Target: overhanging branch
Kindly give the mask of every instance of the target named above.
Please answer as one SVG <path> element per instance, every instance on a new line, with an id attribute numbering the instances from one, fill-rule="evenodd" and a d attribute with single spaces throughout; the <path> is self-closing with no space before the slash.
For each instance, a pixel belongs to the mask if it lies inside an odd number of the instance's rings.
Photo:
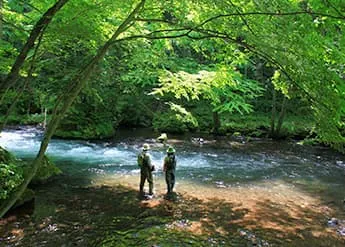
<path id="1" fill-rule="evenodd" d="M 218 19 L 236 16 L 286 16 L 307 15 L 310 15 L 322 17 L 328 17 L 334 19 L 342 20 L 345 21 L 345 17 L 343 16 L 336 16 L 324 13 L 309 11 L 297 11 L 293 12 L 252 12 L 234 13 L 222 14 L 208 18 L 199 24 L 198 27 L 201 27 L 208 23 Z"/>

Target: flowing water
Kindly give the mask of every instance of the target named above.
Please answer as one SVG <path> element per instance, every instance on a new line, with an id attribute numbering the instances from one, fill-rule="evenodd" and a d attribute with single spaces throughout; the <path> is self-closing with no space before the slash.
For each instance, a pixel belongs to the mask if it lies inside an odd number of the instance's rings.
<path id="1" fill-rule="evenodd" d="M 1 224 L 7 235 L 0 240 L 6 246 L 26 246 L 34 243 L 38 246 L 84 246 L 90 244 L 90 239 L 99 239 L 94 245 L 107 246 L 104 233 L 112 230 L 93 231 L 89 229 L 99 228 L 95 221 L 102 222 L 129 214 L 123 208 L 109 209 L 106 201 L 113 195 L 115 200 L 107 203 L 116 204 L 116 191 L 134 192 L 138 189 L 139 170 L 135 160 L 143 142 L 149 142 L 153 148 L 149 151 L 156 168 L 154 175 L 156 199 L 148 201 L 140 201 L 134 196 L 129 196 L 140 209 L 133 218 L 138 219 L 144 208 L 152 213 L 153 208 L 176 207 L 171 216 L 175 223 L 165 223 L 165 227 L 173 225 L 175 230 L 183 230 L 208 241 L 205 245 L 179 242 L 178 237 L 167 243 L 162 240 L 154 239 L 150 242 L 144 242 L 144 246 L 183 246 L 248 246 L 248 244 L 266 246 L 309 246 L 328 246 L 343 246 L 344 238 L 341 233 L 344 216 L 343 201 L 345 194 L 345 160 L 343 155 L 322 147 L 305 147 L 294 141 L 275 142 L 267 140 L 232 140 L 228 138 L 215 139 L 205 136 L 202 144 L 193 136 L 175 136 L 169 138 L 168 143 L 175 146 L 177 159 L 176 184 L 177 198 L 175 202 L 164 200 L 165 185 L 162 169 L 162 164 L 166 147 L 155 142 L 153 133 L 139 130 L 135 131 L 121 130 L 113 140 L 103 141 L 52 140 L 46 153 L 65 174 L 48 184 L 37 188 L 34 212 Z M 29 160 L 35 156 L 39 148 L 42 133 L 36 129 L 21 129 L 1 132 L 0 145 L 15 154 L 18 158 Z M 67 211 L 84 214 L 91 218 L 90 214 L 101 211 L 103 216 L 98 216 L 91 222 L 85 222 L 87 217 L 81 217 L 69 221 Z M 327 224 L 330 217 L 335 217 L 339 222 L 336 227 Z M 62 230 L 72 228 L 79 238 L 72 237 Z M 126 242 L 119 243 L 108 246 L 127 246 Z M 168 211 L 163 209 L 156 214 L 163 216 Z M 133 207 L 133 203 L 126 203 L 122 207 Z M 90 228 L 80 230 L 79 224 Z M 104 202 L 95 206 L 95 200 Z M 64 199 L 77 203 L 67 204 Z M 117 230 L 121 230 L 124 226 L 119 224 Z M 199 209 L 185 209 L 194 206 Z M 16 227 L 17 232 L 10 228 Z"/>

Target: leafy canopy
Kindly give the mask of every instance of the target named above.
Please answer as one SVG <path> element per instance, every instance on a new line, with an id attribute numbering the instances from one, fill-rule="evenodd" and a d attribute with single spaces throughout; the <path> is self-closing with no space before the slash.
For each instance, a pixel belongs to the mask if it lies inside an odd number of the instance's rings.
<path id="1" fill-rule="evenodd" d="M 252 111 L 252 107 L 247 101 L 259 96 L 263 89 L 253 80 L 244 79 L 242 75 L 237 71 L 225 66 L 220 66 L 217 70 L 211 71 L 202 70 L 195 74 L 192 74 L 182 71 L 175 73 L 164 71 L 160 77 L 160 87 L 154 89 L 153 94 L 159 95 L 163 95 L 167 93 L 173 93 L 178 100 L 182 97 L 188 100 L 195 100 L 204 99 L 209 100 L 213 107 L 213 110 L 220 113 L 225 112 L 231 112 L 248 113 Z"/>

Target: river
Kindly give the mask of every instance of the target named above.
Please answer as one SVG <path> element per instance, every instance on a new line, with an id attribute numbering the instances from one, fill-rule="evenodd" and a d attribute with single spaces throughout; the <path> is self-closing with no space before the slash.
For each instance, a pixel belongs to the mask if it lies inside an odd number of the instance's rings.
<path id="1" fill-rule="evenodd" d="M 46 153 L 62 171 L 63 175 L 48 184 L 35 187 L 36 199 L 33 211 L 10 216 L 0 224 L 4 237 L 0 239 L 0 245 L 13 246 L 127 246 L 139 239 L 144 246 L 344 246 L 344 237 L 341 233 L 345 217 L 343 202 L 345 194 L 345 160 L 343 155 L 324 147 L 299 145 L 297 141 L 284 141 L 233 139 L 224 137 L 216 139 L 209 136 L 203 136 L 204 143 L 197 142 L 198 135 L 169 136 L 168 143 L 173 145 L 176 150 L 177 162 L 176 198 L 172 201 L 164 199 L 165 185 L 162 169 L 162 163 L 166 147 L 155 142 L 155 134 L 145 130 L 120 130 L 115 138 L 107 141 L 52 140 Z M 1 132 L 0 145 L 15 154 L 17 158 L 29 160 L 35 156 L 39 148 L 42 132 L 34 128 L 15 129 Z M 136 157 L 144 142 L 150 143 L 152 160 L 156 167 L 154 175 L 156 197 L 148 201 L 142 201 L 136 197 L 140 172 L 136 163 Z M 144 214 L 159 216 L 159 222 L 155 227 L 161 231 L 173 230 L 176 237 L 147 237 L 149 230 L 137 229 L 136 222 Z M 125 234 L 132 228 L 143 237 L 129 237 Z M 120 217 L 129 217 L 126 222 L 135 223 L 130 227 L 123 224 Z M 338 224 L 333 226 L 327 223 L 332 217 L 337 219 Z M 157 235 L 150 227 L 150 234 Z M 114 224 L 114 219 L 122 223 Z M 103 226 L 109 224 L 108 228 Z"/>

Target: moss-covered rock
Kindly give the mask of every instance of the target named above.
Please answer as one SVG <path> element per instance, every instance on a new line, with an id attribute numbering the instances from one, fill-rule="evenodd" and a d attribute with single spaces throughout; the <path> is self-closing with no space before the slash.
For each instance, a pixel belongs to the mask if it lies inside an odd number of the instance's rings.
<path id="1" fill-rule="evenodd" d="M 61 174 L 62 172 L 59 168 L 54 165 L 52 161 L 46 156 L 45 155 L 43 161 L 38 170 L 34 178 L 32 179 L 31 184 L 41 184 L 46 182 L 52 177 Z"/>
<path id="2" fill-rule="evenodd" d="M 0 203 L 5 200 L 23 183 L 26 173 L 30 168 L 31 163 L 25 163 L 21 161 L 16 159 L 11 153 L 1 147 L 0 148 Z M 43 161 L 31 183 L 31 184 L 44 183 L 53 176 L 60 174 L 61 170 L 52 163 L 46 155 L 43 160 Z M 35 198 L 35 194 L 33 190 L 27 188 L 12 208 L 13 209 L 31 201 Z"/>

